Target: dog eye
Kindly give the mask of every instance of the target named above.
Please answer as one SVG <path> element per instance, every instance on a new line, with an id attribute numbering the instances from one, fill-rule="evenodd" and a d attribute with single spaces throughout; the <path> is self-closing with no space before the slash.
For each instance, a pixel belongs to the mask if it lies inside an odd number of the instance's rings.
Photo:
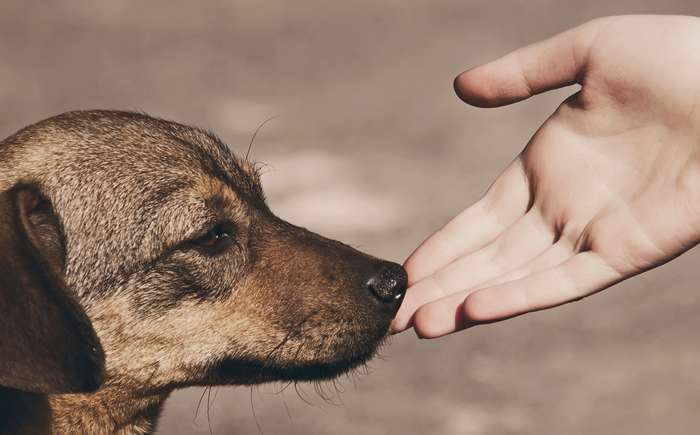
<path id="1" fill-rule="evenodd" d="M 232 244 L 234 240 L 234 229 L 232 225 L 228 224 L 218 224 L 204 235 L 193 242 L 197 246 L 213 253 L 218 253 L 222 251 Z"/>

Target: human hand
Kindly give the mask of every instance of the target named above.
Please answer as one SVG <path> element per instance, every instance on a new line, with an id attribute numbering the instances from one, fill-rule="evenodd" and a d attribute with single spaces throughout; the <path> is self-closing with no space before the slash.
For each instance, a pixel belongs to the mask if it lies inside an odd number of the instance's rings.
<path id="1" fill-rule="evenodd" d="M 522 152 L 495 181 L 484 197 L 425 240 L 405 263 L 411 286 L 391 328 L 397 333 L 412 326 L 421 338 L 439 337 L 476 324 L 492 322 L 578 300 L 678 256 L 700 241 L 700 19 L 692 17 L 670 16 L 623 16 L 598 19 L 461 74 L 455 81 L 456 92 L 466 102 L 483 108 L 510 104 L 548 90 L 579 83 L 582 89 L 565 101 L 541 127 Z"/>

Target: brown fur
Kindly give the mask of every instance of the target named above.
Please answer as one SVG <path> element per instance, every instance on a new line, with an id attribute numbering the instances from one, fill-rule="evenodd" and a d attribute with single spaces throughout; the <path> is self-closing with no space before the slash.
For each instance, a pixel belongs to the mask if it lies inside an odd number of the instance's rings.
<path id="1" fill-rule="evenodd" d="M 254 165 L 233 155 L 217 137 L 199 129 L 130 112 L 93 111 L 68 113 L 31 125 L 0 143 L 0 193 L 23 183 L 33 185 L 50 203 L 62 256 L 60 278 L 87 316 L 104 350 L 105 380 L 95 393 L 48 395 L 53 433 L 112 433 L 139 434 L 152 432 L 164 401 L 175 388 L 196 385 L 247 384 L 278 380 L 307 380 L 331 378 L 369 359 L 385 336 L 406 287 L 405 271 L 396 264 L 384 262 L 280 220 L 267 207 Z M 211 238 L 216 232 L 230 234 L 230 238 Z"/>
<path id="2" fill-rule="evenodd" d="M 20 183 L 11 189 L 0 193 L 0 310 L 0 424 L 0 433 L 46 433 L 50 426 L 51 410 L 45 393 L 58 393 L 92 391 L 99 387 L 104 374 L 104 357 L 98 340 L 88 318 L 67 289 L 61 275 L 65 256 L 61 241 L 60 227 L 46 199 L 33 187 Z"/>

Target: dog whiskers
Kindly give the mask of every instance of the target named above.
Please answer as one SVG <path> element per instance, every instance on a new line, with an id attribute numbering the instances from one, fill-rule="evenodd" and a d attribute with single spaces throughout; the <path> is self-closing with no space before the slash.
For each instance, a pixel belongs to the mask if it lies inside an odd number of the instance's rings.
<path id="1" fill-rule="evenodd" d="M 260 177 L 261 177 L 274 168 L 269 164 L 265 162 L 255 160 L 253 163 L 254 168 L 259 178 Z"/>
<path id="2" fill-rule="evenodd" d="M 220 389 L 220 387 L 216 387 L 214 397 L 212 401 L 212 407 L 218 396 Z"/>
<path id="3" fill-rule="evenodd" d="M 210 409 L 216 399 L 218 392 L 218 388 L 212 401 L 211 397 L 212 385 L 204 387 L 197 404 L 194 416 L 193 417 L 192 423 L 196 425 L 196 421 L 198 417 L 200 408 L 203 402 L 205 395 L 207 396 L 206 409 L 207 422 L 210 435 L 213 435 L 213 432 L 211 424 L 211 418 Z"/>
<path id="4" fill-rule="evenodd" d="M 288 406 L 285 398 L 283 396 L 283 405 L 284 407 L 289 420 L 290 420 L 290 423 L 293 420 Z"/>
<path id="5" fill-rule="evenodd" d="M 253 394 L 253 385 L 251 385 L 249 390 L 250 394 L 249 397 L 251 409 L 254 420 L 255 423 L 258 430 L 258 435 L 263 435 L 263 430 L 261 425 L 257 417 L 257 416 L 254 405 Z"/>
<path id="6" fill-rule="evenodd" d="M 282 386 L 279 391 L 278 391 L 273 394 L 278 395 L 284 393 L 285 390 L 291 385 L 292 385 L 293 381 L 289 381 L 282 385 Z"/>
<path id="7" fill-rule="evenodd" d="M 302 336 L 303 326 L 317 312 L 313 312 L 304 318 L 292 329 L 285 336 L 268 354 L 261 365 L 259 376 L 262 376 L 265 368 L 270 367 L 274 355 L 282 349 L 293 337 Z M 250 386 L 250 399 L 251 411 L 259 434 L 262 435 L 263 431 L 262 427 L 257 417 L 254 404 L 253 395 L 253 386 Z M 304 339 L 298 347 L 297 352 L 297 356 L 305 343 L 307 338 L 305 336 Z M 296 381 L 295 383 L 295 390 L 296 388 Z M 299 395 L 298 390 L 297 393 Z"/>
<path id="8" fill-rule="evenodd" d="M 210 386 L 208 387 L 207 388 L 207 412 L 206 410 L 208 427 L 210 435 L 213 435 L 210 416 L 210 405 L 211 393 L 212 387 Z"/>
<path id="9" fill-rule="evenodd" d="M 270 363 L 272 362 L 272 358 L 276 352 L 280 351 L 291 339 L 298 336 L 301 337 L 304 324 L 312 317 L 318 313 L 314 311 L 304 318 L 293 328 L 289 331 L 286 335 L 268 354 L 264 359 L 260 369 L 259 375 L 263 375 L 264 369 L 270 367 Z M 304 338 L 304 342 L 307 340 Z"/>
<path id="10" fill-rule="evenodd" d="M 245 160 L 249 162 L 249 155 L 256 137 L 259 132 L 267 123 L 276 118 L 277 118 L 277 116 L 273 116 L 268 118 L 259 125 L 254 132 L 252 136 L 245 156 Z"/>
<path id="11" fill-rule="evenodd" d="M 300 387 L 298 381 L 294 381 L 294 389 L 298 397 L 304 402 L 308 405 L 315 408 L 315 404 L 314 404 L 309 400 L 304 397 L 300 392 L 300 389 L 302 393 L 304 389 Z"/>
<path id="12" fill-rule="evenodd" d="M 203 388 L 202 393 L 198 401 L 196 408 L 195 413 L 192 420 L 193 424 L 196 424 L 196 421 L 198 417 L 199 410 L 201 405 L 207 389 L 205 388 Z"/>

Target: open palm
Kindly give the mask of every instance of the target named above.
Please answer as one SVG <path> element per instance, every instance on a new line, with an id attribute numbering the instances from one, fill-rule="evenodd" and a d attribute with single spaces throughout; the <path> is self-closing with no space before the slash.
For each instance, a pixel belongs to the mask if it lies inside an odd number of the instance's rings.
<path id="1" fill-rule="evenodd" d="M 491 322 L 577 300 L 665 262 L 693 247 L 700 239 L 700 78 L 700 54 L 695 41 L 700 40 L 700 19 L 686 17 L 626 16 L 598 19 L 534 45 L 516 51 L 496 61 L 461 74 L 454 83 L 458 94 L 466 101 L 477 106 L 497 106 L 514 102 L 553 88 L 579 83 L 582 89 L 564 102 L 538 131 L 520 155 L 500 175 L 483 198 L 428 238 L 406 261 L 411 287 L 392 327 L 397 332 L 413 326 L 420 337 L 435 338 L 479 323 Z"/>

